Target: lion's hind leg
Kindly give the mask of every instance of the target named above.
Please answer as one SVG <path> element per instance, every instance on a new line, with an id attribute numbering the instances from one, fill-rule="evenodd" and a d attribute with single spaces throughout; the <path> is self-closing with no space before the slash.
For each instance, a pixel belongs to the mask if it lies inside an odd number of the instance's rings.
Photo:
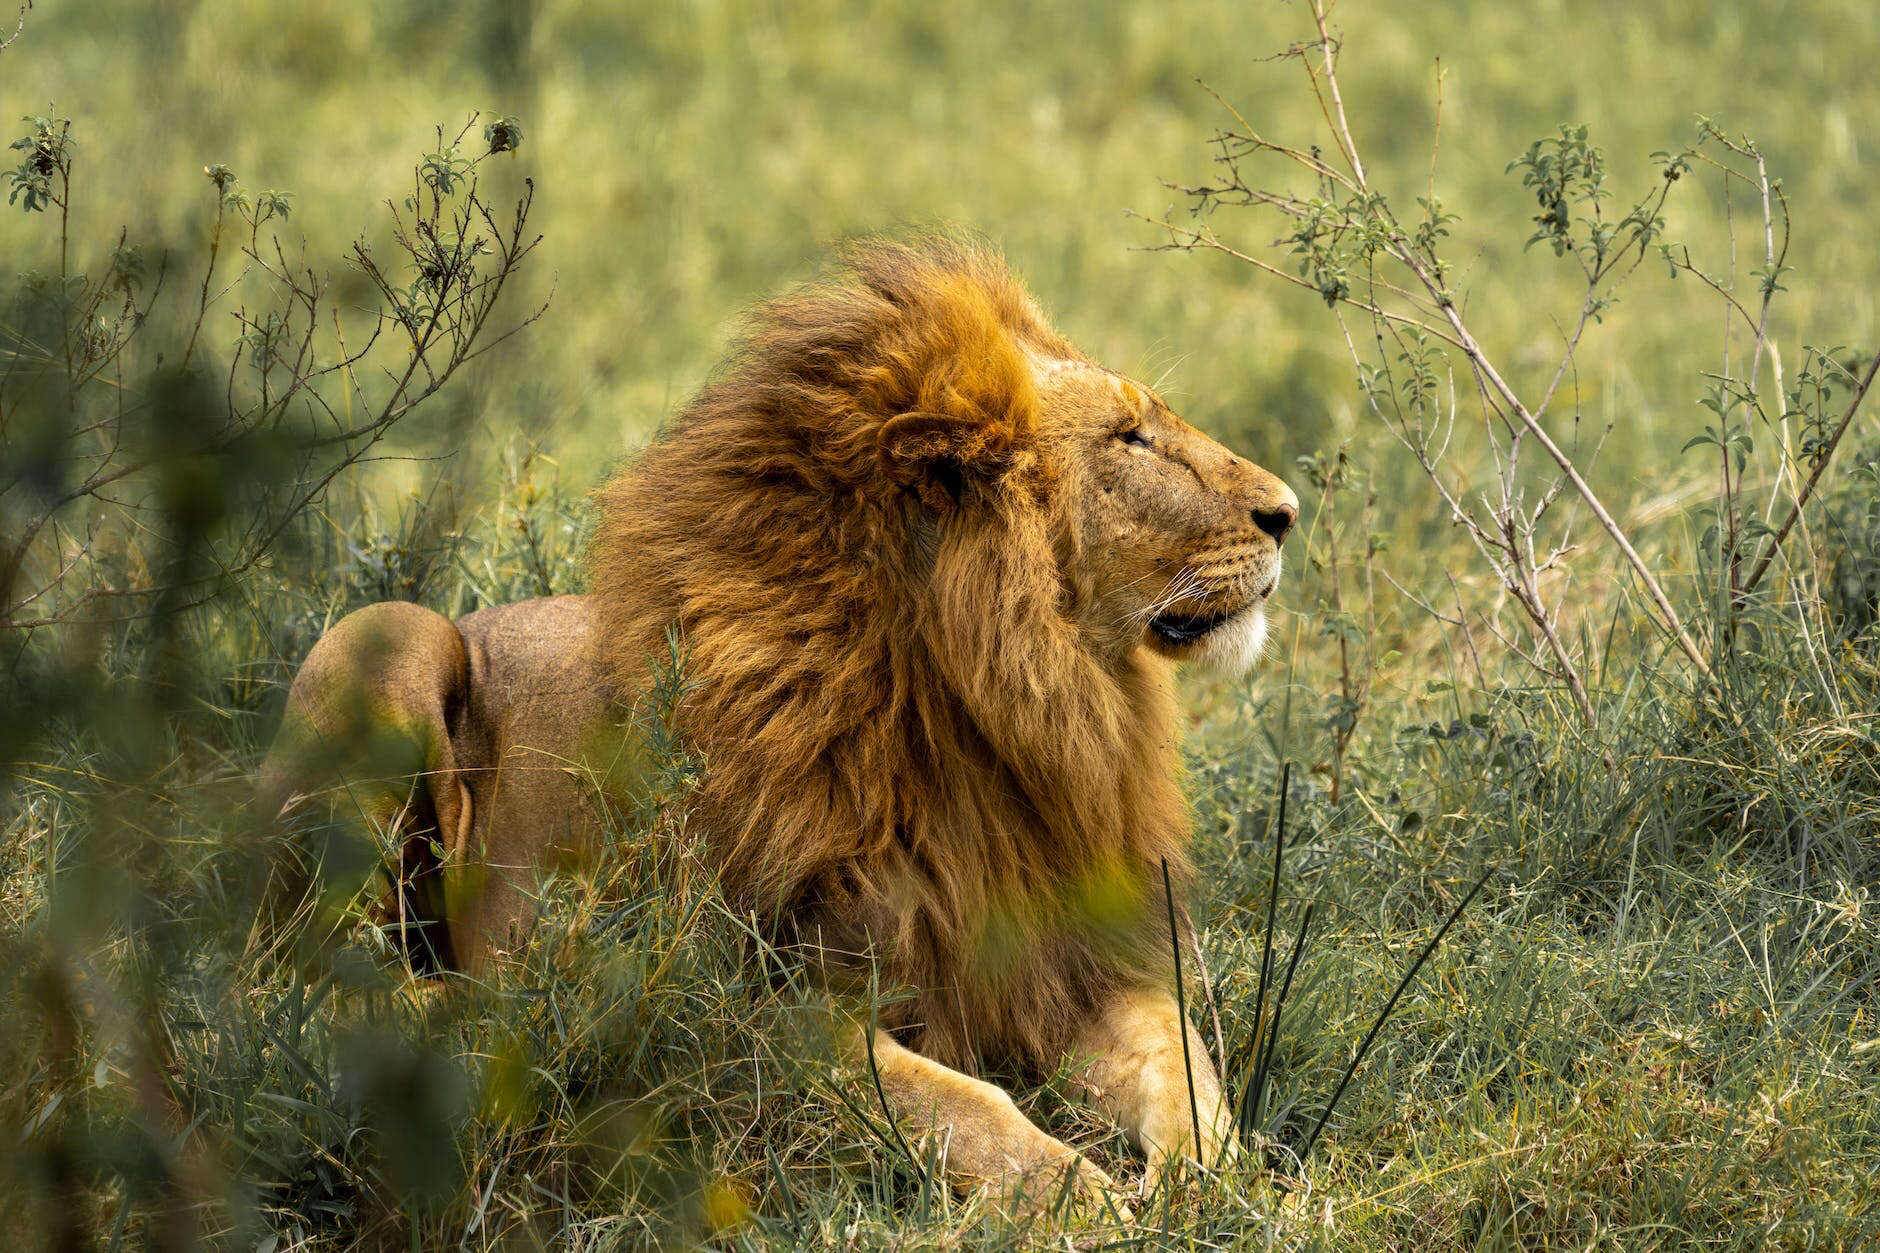
<path id="1" fill-rule="evenodd" d="M 263 766 L 258 787 L 258 813 L 270 836 L 265 921 L 273 928 L 299 921 L 329 927 L 332 900 L 353 897 L 370 874 L 389 869 L 396 881 L 382 899 L 381 914 L 422 972 L 456 965 L 446 928 L 439 852 L 460 853 L 469 831 L 470 804 L 452 724 L 465 696 L 469 673 L 464 641 L 453 623 L 433 611 L 405 602 L 387 602 L 360 609 L 333 626 L 313 647 L 291 686 L 280 730 Z M 337 839 L 336 831 L 355 822 L 398 847 L 390 865 L 356 841 Z"/>
<path id="2" fill-rule="evenodd" d="M 907 1049 L 885 1031 L 874 1031 L 871 1055 L 856 1058 L 861 1067 L 870 1067 L 897 1125 L 932 1148 L 949 1184 L 959 1193 L 982 1192 L 1010 1213 L 1046 1217 L 1064 1207 L 1094 1217 L 1130 1218 L 1124 1194 L 1108 1174 L 1073 1147 L 1045 1133 L 1022 1114 L 1006 1091 Z M 867 1052 L 868 1037 L 858 1030 L 853 1046 L 858 1055 Z"/>

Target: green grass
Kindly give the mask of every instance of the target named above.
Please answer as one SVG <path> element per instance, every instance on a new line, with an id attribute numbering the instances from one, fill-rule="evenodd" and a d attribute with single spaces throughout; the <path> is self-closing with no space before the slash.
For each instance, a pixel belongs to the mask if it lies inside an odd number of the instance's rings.
<path id="1" fill-rule="evenodd" d="M 879 1122 L 870 1090 L 829 1063 L 818 1001 L 718 898 L 683 825 L 684 761 L 660 752 L 640 810 L 621 816 L 609 858 L 549 886 L 540 946 L 483 985 L 414 996 L 372 925 L 293 953 L 253 926 L 265 847 L 246 802 L 292 666 L 336 617 L 371 600 L 408 596 L 448 612 L 580 586 L 587 492 L 706 378 L 746 304 L 811 271 L 834 239 L 945 219 L 999 242 L 1069 335 L 1102 360 L 1161 382 L 1181 411 L 1292 480 L 1306 498 L 1271 659 L 1250 683 L 1188 682 L 1205 988 L 1189 988 L 1198 1023 L 1234 1057 L 1253 1036 L 1281 763 L 1293 762 L 1275 944 L 1286 954 L 1308 903 L 1316 914 L 1278 1038 L 1261 1137 L 1240 1165 L 1151 1198 L 1134 1228 L 1076 1232 L 1079 1243 L 1184 1248 L 1855 1248 L 1880 1239 L 1880 673 L 1875 424 L 1860 420 L 1771 588 L 1725 631 L 1706 548 L 1715 454 L 1676 451 L 1703 426 L 1704 373 L 1743 359 L 1713 295 L 1648 263 L 1580 355 L 1575 411 L 1612 433 L 1592 472 L 1704 638 L 1719 680 L 1707 688 L 1657 638 L 1634 587 L 1582 523 L 1562 620 L 1593 693 L 1595 727 L 1492 636 L 1498 592 L 1416 468 L 1366 413 L 1338 326 L 1320 301 L 1216 257 L 1149 252 L 1152 216 L 1209 173 L 1207 139 L 1226 117 L 1198 76 L 1274 137 L 1324 142 L 1297 66 L 1259 60 L 1308 34 L 1299 6 L 729 4 L 408 6 L 109 3 L 37 6 L 0 62 L 0 106 L 75 119 L 74 268 L 100 274 L 118 226 L 178 267 L 121 391 L 136 403 L 191 314 L 214 200 L 204 164 L 297 193 L 290 225 L 345 306 L 372 298 L 338 263 L 355 234 L 388 248 L 382 199 L 406 195 L 413 156 L 475 108 L 520 116 L 526 142 L 483 171 L 498 204 L 534 178 L 542 243 L 510 297 L 550 313 L 399 426 L 380 461 L 346 474 L 271 556 L 203 604 L 117 622 L 5 634 L 0 936 L 0 1223 L 5 1243 L 250 1247 L 1012 1247 L 1022 1232 L 941 1190 Z M 1534 205 L 1505 164 L 1559 122 L 1589 122 L 1622 199 L 1652 186 L 1650 152 L 1689 144 L 1699 111 L 1758 138 L 1796 216 L 1773 337 L 1792 380 L 1804 344 L 1873 344 L 1880 245 L 1868 224 L 1875 9 L 1843 0 L 1661 11 L 1567 4 L 1395 6 L 1349 2 L 1339 9 L 1351 119 L 1400 210 L 1428 187 L 1439 56 L 1445 69 L 1438 171 L 1470 322 L 1523 389 L 1545 378 L 1577 295 L 1546 248 L 1523 251 Z M 1748 284 L 1757 207 L 1695 176 L 1670 201 L 1668 234 Z M 1488 884 L 1406 992 L 1306 1162 L 1295 1153 L 1398 979 L 1470 885 Z M 1139 1169 L 1118 1136 L 1047 1083 L 1022 1089 L 1021 1104 L 1126 1179 Z M 58 266 L 56 223 L 12 209 L 0 217 L 0 277 Z M 1312 490 L 1295 456 L 1344 449 L 1351 471 L 1334 496 Z M 164 559 L 162 510 L 134 514 L 124 558 Z M 217 361 L 236 339 L 226 307 L 267 298 L 250 280 L 206 324 Z M 1772 434 L 1747 462 L 1755 498 L 1780 500 Z M 1256 250 L 1277 232 L 1224 210 L 1216 228 Z M 335 830 L 333 848 L 368 866 L 381 832 Z M 1468 631 L 1434 620 L 1382 576 L 1446 612 L 1465 609 Z"/>
<path id="2" fill-rule="evenodd" d="M 44 6 L 6 59 L 7 115 L 56 109 L 74 118 L 85 149 L 79 237 L 100 251 L 121 223 L 149 247 L 199 253 L 213 202 L 199 169 L 223 161 L 252 188 L 289 188 L 314 261 L 334 270 L 351 237 L 383 223 L 373 206 L 406 190 L 411 153 L 475 108 L 524 117 L 525 149 L 503 168 L 538 179 L 543 242 L 533 290 L 559 294 L 545 331 L 451 403 L 471 410 L 486 449 L 523 424 L 568 463 L 589 466 L 648 436 L 715 363 L 737 310 L 815 267 L 832 239 L 940 219 L 965 223 L 1000 243 L 1075 341 L 1118 368 L 1171 381 L 1183 409 L 1210 428 L 1289 455 L 1368 428 L 1354 403 L 1349 363 L 1317 304 L 1212 261 L 1133 252 L 1156 235 L 1122 216 L 1181 203 L 1163 184 L 1207 175 L 1206 137 L 1225 116 L 1198 78 L 1276 134 L 1306 139 L 1318 118 L 1296 70 L 1261 60 L 1308 33 L 1304 12 L 1280 6 L 973 5 L 922 18 L 870 3 L 603 6 L 556 0 L 475 8 L 409 3 L 366 11 L 338 0 L 275 7 L 226 0 L 151 7 L 120 3 Z M 1351 111 L 1389 189 L 1406 200 L 1427 184 L 1438 57 L 1447 68 L 1439 176 L 1460 223 L 1475 311 L 1503 356 L 1546 349 L 1556 337 L 1545 296 L 1572 297 L 1553 264 L 1519 249 L 1528 200 L 1502 167 L 1557 122 L 1589 122 L 1626 191 L 1652 180 L 1647 153 L 1688 143 L 1699 111 L 1762 140 L 1801 215 L 1786 342 L 1864 342 L 1875 322 L 1862 119 L 1880 107 L 1864 57 L 1880 18 L 1855 0 L 1823 0 L 1779 12 L 1752 3 L 1659 14 L 1566 5 L 1351 6 L 1335 15 L 1350 36 Z M 1601 387 L 1590 416 L 1639 430 L 1638 447 L 1615 447 L 1611 481 L 1622 482 L 1687 416 L 1701 369 L 1714 367 L 1722 317 L 1693 324 L 1683 288 L 1656 278 L 1629 296 L 1597 350 Z M 1725 245 L 1721 206 L 1692 195 L 1673 215 L 1673 232 L 1714 259 Z M 49 242 L 40 224 L 9 216 L 0 225 L 9 266 L 45 263 Z M 409 444 L 436 450 L 414 426 Z"/>

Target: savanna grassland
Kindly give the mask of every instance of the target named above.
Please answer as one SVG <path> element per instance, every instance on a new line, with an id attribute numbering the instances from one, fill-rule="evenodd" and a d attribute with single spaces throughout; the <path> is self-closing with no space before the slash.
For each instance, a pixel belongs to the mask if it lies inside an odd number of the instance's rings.
<path id="1" fill-rule="evenodd" d="M 1861 1248 L 1880 1233 L 1880 425 L 1859 403 L 1876 343 L 1880 8 L 1861 3 L 1339 5 L 1334 95 L 1310 4 L 451 3 L 37 0 L 0 56 L 11 204 L 0 208 L 0 1236 L 7 1247 L 1010 1247 L 1025 1240 L 1183 1248 Z M 683 821 L 689 763 L 664 716 L 685 680 L 664 672 L 634 722 L 647 769 L 601 863 L 546 885 L 543 941 L 526 961 L 445 995 L 414 991 L 365 884 L 387 833 L 327 830 L 326 928 L 282 935 L 255 924 L 268 869 L 250 792 L 295 663 L 339 615 L 391 596 L 451 612 L 581 586 L 588 493 L 707 380 L 748 304 L 810 274 L 843 238 L 958 224 L 999 245 L 1064 331 L 1097 359 L 1155 382 L 1184 416 L 1291 480 L 1303 500 L 1269 659 L 1249 681 L 1188 680 L 1198 876 L 1189 1005 L 1246 1101 L 1242 1160 L 1148 1196 L 1135 1223 L 1026 1232 L 944 1189 L 828 1055 L 817 997 L 716 896 Z M 1048 1082 L 1022 1087 L 1022 1106 L 1128 1179 L 1133 1152 Z"/>

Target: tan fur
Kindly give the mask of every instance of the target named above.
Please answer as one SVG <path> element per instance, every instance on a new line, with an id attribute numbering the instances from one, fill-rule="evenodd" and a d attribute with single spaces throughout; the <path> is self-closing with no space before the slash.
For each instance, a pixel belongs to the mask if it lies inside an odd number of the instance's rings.
<path id="1" fill-rule="evenodd" d="M 612 696 L 595 645 L 587 597 L 561 596 L 480 610 L 453 623 L 433 611 L 401 601 L 373 605 L 347 616 L 320 639 L 297 673 L 279 734 L 262 771 L 259 789 L 261 812 L 274 816 L 314 801 L 359 815 L 370 827 L 402 833 L 404 854 L 383 911 L 386 924 L 406 927 L 405 939 L 426 967 L 479 968 L 489 951 L 524 939 L 534 908 L 528 892 L 540 870 L 590 849 L 597 813 L 588 779 L 605 774 L 622 751 Z M 304 875 L 290 871 L 280 896 L 295 897 Z"/>
<path id="2" fill-rule="evenodd" d="M 1231 1114 L 1199 1033 L 1181 1019 L 1172 993 L 1161 989 L 1139 989 L 1118 998 L 1090 1023 L 1077 1041 L 1075 1052 L 1082 1064 L 1074 1071 L 1086 1098 L 1125 1128 L 1150 1160 L 1150 1183 L 1171 1162 L 1189 1159 L 1215 1164 L 1232 1149 Z M 1194 1145 L 1197 1128 L 1201 1138 L 1199 1152 Z"/>
<path id="3" fill-rule="evenodd" d="M 1096 1213 L 1107 1207 L 1123 1217 L 1129 1214 L 1129 1204 L 1112 1178 L 1069 1146 L 1036 1128 L 1002 1089 L 908 1050 L 884 1030 L 873 1034 L 873 1057 L 851 1056 L 852 1068 L 872 1067 L 882 1093 L 903 1124 L 934 1141 L 929 1148 L 955 1187 L 984 1193 L 1011 1208 L 1048 1212 L 1068 1182 L 1081 1204 Z"/>
<path id="4" fill-rule="evenodd" d="M 962 1182 L 1025 1180 L 1063 1162 L 1086 1188 L 1108 1181 L 968 1073 L 986 1056 L 1046 1071 L 1068 1052 L 1085 1056 L 1090 1093 L 1160 1161 L 1193 1150 L 1161 873 L 1188 881 L 1171 662 L 1193 658 L 1244 667 L 1257 652 L 1296 501 L 1284 484 L 1183 424 L 1150 390 L 1092 363 L 1056 333 L 996 257 L 969 245 L 860 246 L 835 277 L 762 307 L 726 369 L 643 456 L 603 488 L 588 598 L 558 598 L 556 638 L 542 641 L 528 605 L 497 633 L 465 631 L 467 666 L 427 619 L 420 681 L 375 699 L 432 728 L 427 791 L 447 793 L 454 769 L 470 780 L 467 820 L 441 795 L 431 825 L 460 824 L 466 861 L 490 868 L 481 900 L 451 902 L 452 961 L 471 966 L 527 929 L 520 871 L 585 830 L 573 782 L 552 770 L 510 805 L 491 773 L 525 749 L 547 763 L 579 760 L 608 699 L 636 690 L 676 627 L 693 687 L 680 709 L 681 732 L 705 769 L 691 808 L 733 902 L 756 913 L 779 942 L 808 947 L 834 983 L 911 989 L 880 1010 L 882 1079 L 899 1114 L 948 1137 L 948 1158 Z M 363 656 L 346 620 L 315 649 L 295 686 L 289 726 L 327 725 Z M 1218 1084 L 1198 1047 L 1192 1051 L 1209 1158 L 1226 1143 Z M 540 674 L 557 673 L 587 694 L 563 710 L 533 699 Z"/>

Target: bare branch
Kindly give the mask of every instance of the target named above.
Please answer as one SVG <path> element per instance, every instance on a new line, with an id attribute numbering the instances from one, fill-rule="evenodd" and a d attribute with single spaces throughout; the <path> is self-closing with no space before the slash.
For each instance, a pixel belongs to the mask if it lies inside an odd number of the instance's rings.
<path id="1" fill-rule="evenodd" d="M 1590 484 L 1584 479 L 1570 457 L 1552 439 L 1494 367 L 1461 320 L 1452 304 L 1444 308 L 1466 355 L 1480 375 L 1485 379 L 1553 460 L 1626 559 L 1661 616 L 1665 628 L 1698 671 L 1708 678 L 1712 674 L 1709 664 L 1687 632 L 1663 588 Z M 1419 276 L 1428 279 L 1413 257 L 1399 253 Z"/>
<path id="2" fill-rule="evenodd" d="M 264 194 L 251 206 L 222 167 L 209 167 L 217 198 L 216 224 L 183 355 L 184 369 L 200 377 L 208 315 L 228 294 L 263 282 L 271 288 L 265 301 L 228 312 L 238 336 L 227 358 L 220 405 L 197 405 L 185 442 L 125 440 L 155 401 L 117 378 L 103 410 L 86 398 L 86 385 L 114 369 L 162 290 L 168 262 L 146 294 L 133 295 L 136 270 L 121 270 L 115 257 L 110 278 L 96 282 L 76 275 L 77 293 L 56 308 L 63 327 L 36 374 L 56 379 L 62 412 L 49 415 L 65 482 L 45 498 L 11 496 L 0 554 L 0 629 L 135 617 L 159 603 L 167 610 L 206 600 L 229 578 L 253 567 L 339 474 L 368 460 L 394 424 L 448 383 L 457 371 L 543 316 L 546 302 L 497 334 L 491 321 L 510 279 L 541 239 L 527 232 L 533 184 L 500 223 L 471 174 L 480 162 L 445 148 L 439 131 L 440 149 L 416 169 L 409 215 L 392 206 L 399 265 L 416 275 L 410 284 L 384 271 L 361 242 L 353 258 L 384 301 L 361 348 L 350 349 L 338 309 L 327 306 L 325 283 L 310 267 L 289 260 L 277 232 L 261 237 L 262 225 L 284 218 L 284 200 Z M 204 543 L 205 570 L 165 569 L 147 560 L 127 581 L 100 566 L 98 539 L 116 533 L 132 553 L 149 536 L 173 542 L 159 527 L 170 524 L 153 491 L 171 458 L 240 458 L 246 442 L 259 438 L 287 440 L 300 464 L 264 487 L 227 535 Z M 386 375 L 385 389 L 363 387 L 358 371 L 393 322 L 410 350 Z M 217 277 L 224 232 L 247 225 L 240 267 L 225 281 Z M 0 393 L 0 443 L 15 438 L 11 417 L 35 395 L 9 405 Z M 69 148 L 55 150 L 59 200 L 69 199 Z M 59 521 L 85 509 L 89 535 L 76 545 Z M 5 354 L 0 387 L 25 374 L 18 348 Z M 135 606 L 125 614 L 99 617 L 93 611 L 104 601 Z M 337 377 L 346 413 L 337 412 L 323 380 Z M 0 486 L 0 497 L 24 490 L 16 474 Z M 104 313 L 106 300 L 119 300 L 116 314 Z M 7 333 L 14 346 L 27 346 L 18 332 Z"/>
<path id="3" fill-rule="evenodd" d="M 1771 537 L 1762 554 L 1742 585 L 1741 595 L 1746 596 L 1757 587 L 1780 547 L 1801 517 L 1804 507 L 1812 496 L 1834 452 L 1852 423 L 1880 368 L 1880 352 L 1876 352 L 1856 386 L 1855 390 L 1840 420 L 1829 438 L 1815 457 L 1810 474 L 1800 490 L 1788 515 Z"/>
<path id="4" fill-rule="evenodd" d="M 1401 595 L 1414 604 L 1435 620 L 1448 626 L 1461 627 L 1465 624 L 1461 617 L 1451 618 L 1400 584 L 1386 571 L 1380 571 L 1386 582 Z"/>
<path id="5" fill-rule="evenodd" d="M 19 10 L 14 30 L 11 34 L 0 40 L 0 52 L 4 52 L 20 37 L 24 30 L 27 12 L 32 8 L 32 0 L 25 0 Z"/>
<path id="6" fill-rule="evenodd" d="M 1635 575 L 1658 625 L 1701 675 L 1712 669 L 1657 577 L 1584 474 L 1575 404 L 1573 447 L 1566 447 L 1542 421 L 1571 380 L 1577 396 L 1578 353 L 1588 330 L 1610 303 L 1612 291 L 1634 275 L 1662 227 L 1661 210 L 1686 164 L 1683 156 L 1668 159 L 1664 179 L 1621 215 L 1608 217 L 1600 202 L 1601 160 L 1579 132 L 1554 141 L 1554 166 L 1529 157 L 1530 182 L 1585 205 L 1586 217 L 1570 221 L 1560 208 L 1537 235 L 1578 266 L 1586 285 L 1577 315 L 1562 333 L 1561 358 L 1530 405 L 1476 339 L 1449 284 L 1438 246 L 1450 220 L 1436 201 L 1434 142 L 1423 219 L 1405 225 L 1369 183 L 1363 153 L 1350 125 L 1339 77 L 1339 37 L 1330 27 L 1330 0 L 1311 0 L 1315 38 L 1286 51 L 1303 66 L 1338 157 L 1328 162 L 1317 148 L 1277 142 L 1260 134 L 1223 100 L 1235 126 L 1215 136 L 1217 176 L 1210 184 L 1185 188 L 1196 220 L 1222 205 L 1278 212 L 1290 232 L 1274 242 L 1296 258 L 1296 272 L 1226 242 L 1206 220 L 1180 226 L 1166 214 L 1154 223 L 1175 250 L 1213 250 L 1324 299 L 1338 316 L 1370 408 L 1416 460 L 1471 543 L 1528 618 L 1537 651 L 1519 654 L 1564 683 L 1586 725 L 1595 723 L 1590 695 L 1543 590 L 1542 576 L 1561 567 L 1574 550 L 1572 509 L 1563 524 L 1542 534 L 1542 521 L 1570 487 Z M 1478 498 L 1464 480 L 1451 484 L 1440 465 L 1455 418 L 1453 375 L 1447 427 L 1437 398 L 1445 375 L 1444 348 L 1461 353 L 1475 382 L 1484 438 L 1494 457 L 1494 485 Z M 1732 304 L 1757 331 L 1758 356 L 1765 341 L 1777 253 L 1773 211 L 1780 194 L 1759 163 L 1755 184 L 1763 194 L 1765 261 L 1764 305 L 1753 315 L 1738 302 Z M 1259 186 L 1243 162 L 1269 152 L 1314 178 L 1317 192 L 1296 195 Z M 1375 351 L 1360 352 L 1341 311 L 1358 308 L 1371 318 Z M 1551 479 L 1534 490 L 1520 458 L 1531 444 L 1551 463 Z M 1442 77 L 1436 83 L 1440 119 Z"/>
<path id="7" fill-rule="evenodd" d="M 1192 251 L 1197 248 L 1219 252 L 1290 284 L 1318 294 L 1320 290 L 1299 276 L 1285 271 L 1259 258 L 1230 246 L 1207 229 L 1182 227 L 1164 218 L 1159 219 L 1132 213 L 1134 217 L 1166 232 L 1172 238 L 1169 244 L 1156 246 L 1149 251 Z M 1418 319 L 1391 311 L 1354 297 L 1342 296 L 1335 303 L 1353 307 L 1373 316 L 1395 323 L 1416 328 L 1458 348 L 1460 344 L 1444 331 Z"/>

